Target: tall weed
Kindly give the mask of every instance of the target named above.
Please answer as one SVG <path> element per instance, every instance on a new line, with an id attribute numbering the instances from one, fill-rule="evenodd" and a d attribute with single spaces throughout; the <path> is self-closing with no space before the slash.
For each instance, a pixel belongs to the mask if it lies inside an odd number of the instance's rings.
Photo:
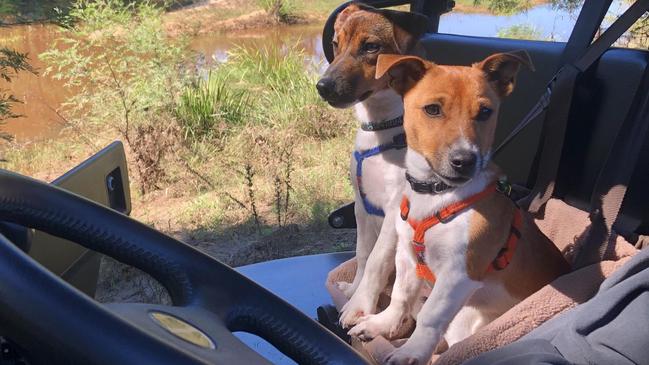
<path id="1" fill-rule="evenodd" d="M 206 79 L 202 79 L 186 87 L 182 92 L 176 112 L 185 140 L 195 141 L 204 138 L 220 137 L 234 126 L 244 125 L 249 109 L 249 93 L 245 90 L 235 90 L 231 88 L 231 80 L 227 75 L 223 76 L 222 73 L 211 71 Z"/>

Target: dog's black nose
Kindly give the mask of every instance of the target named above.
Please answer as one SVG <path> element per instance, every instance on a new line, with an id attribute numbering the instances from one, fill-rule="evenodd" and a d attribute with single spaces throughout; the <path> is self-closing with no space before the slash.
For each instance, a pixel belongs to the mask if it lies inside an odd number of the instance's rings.
<path id="1" fill-rule="evenodd" d="M 334 95 L 335 91 L 335 83 L 333 79 L 329 77 L 324 77 L 317 82 L 316 87 L 321 97 L 325 99 L 329 99 L 330 98 Z"/>
<path id="2" fill-rule="evenodd" d="M 471 150 L 461 149 L 451 151 L 449 157 L 449 161 L 451 166 L 454 170 L 460 174 L 465 175 L 473 174 L 477 160 L 477 154 Z"/>

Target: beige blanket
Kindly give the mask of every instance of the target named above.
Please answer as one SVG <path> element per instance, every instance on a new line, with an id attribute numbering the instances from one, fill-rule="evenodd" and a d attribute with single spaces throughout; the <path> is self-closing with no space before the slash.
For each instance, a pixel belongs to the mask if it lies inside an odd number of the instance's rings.
<path id="1" fill-rule="evenodd" d="M 508 344 L 518 339 L 552 317 L 590 299 L 597 291 L 602 281 L 629 259 L 637 250 L 622 238 L 618 238 L 608 249 L 604 261 L 572 272 L 557 279 L 520 303 L 473 335 L 433 358 L 435 365 L 448 364 L 458 364 L 479 354 Z M 574 246 L 579 246 L 579 241 L 590 224 L 587 213 L 571 207 L 558 200 L 551 200 L 547 205 L 543 216 L 536 220 L 539 227 L 564 253 L 570 262 Z M 353 259 L 342 264 L 330 272 L 326 285 L 338 310 L 344 305 L 346 299 L 334 283 L 341 281 L 352 281 L 356 265 Z M 380 364 L 393 349 L 403 341 L 390 342 L 384 338 L 380 337 L 368 343 L 354 342 L 355 347 L 368 354 Z M 389 302 L 389 287 L 380 300 L 379 308 L 385 308 Z"/>

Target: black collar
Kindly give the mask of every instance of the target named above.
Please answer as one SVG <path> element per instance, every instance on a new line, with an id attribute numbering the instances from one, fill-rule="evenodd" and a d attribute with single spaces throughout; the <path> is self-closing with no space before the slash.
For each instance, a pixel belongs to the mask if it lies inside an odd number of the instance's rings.
<path id="1" fill-rule="evenodd" d="M 453 187 L 440 180 L 433 179 L 425 181 L 419 180 L 410 175 L 407 171 L 406 173 L 406 179 L 410 184 L 412 190 L 418 193 L 431 194 L 439 194 L 447 191 Z"/>
<path id="2" fill-rule="evenodd" d="M 360 127 L 363 131 L 377 131 L 389 129 L 401 126 L 403 125 L 403 116 L 399 116 L 399 117 L 385 121 L 377 122 L 362 123 Z"/>

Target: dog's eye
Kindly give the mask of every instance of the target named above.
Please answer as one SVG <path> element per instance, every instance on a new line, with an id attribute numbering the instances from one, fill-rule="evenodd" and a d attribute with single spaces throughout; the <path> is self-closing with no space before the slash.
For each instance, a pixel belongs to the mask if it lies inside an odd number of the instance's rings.
<path id="1" fill-rule="evenodd" d="M 426 114 L 432 117 L 437 117 L 441 115 L 441 106 L 438 104 L 431 104 L 424 107 L 424 110 Z"/>
<path id="2" fill-rule="evenodd" d="M 476 120 L 479 121 L 485 121 L 489 119 L 492 114 L 493 110 L 490 108 L 483 106 L 481 106 L 479 111 L 476 117 Z"/>
<path id="3" fill-rule="evenodd" d="M 379 51 L 381 47 L 379 44 L 375 43 L 368 42 L 363 44 L 363 51 L 367 53 L 375 53 Z"/>

